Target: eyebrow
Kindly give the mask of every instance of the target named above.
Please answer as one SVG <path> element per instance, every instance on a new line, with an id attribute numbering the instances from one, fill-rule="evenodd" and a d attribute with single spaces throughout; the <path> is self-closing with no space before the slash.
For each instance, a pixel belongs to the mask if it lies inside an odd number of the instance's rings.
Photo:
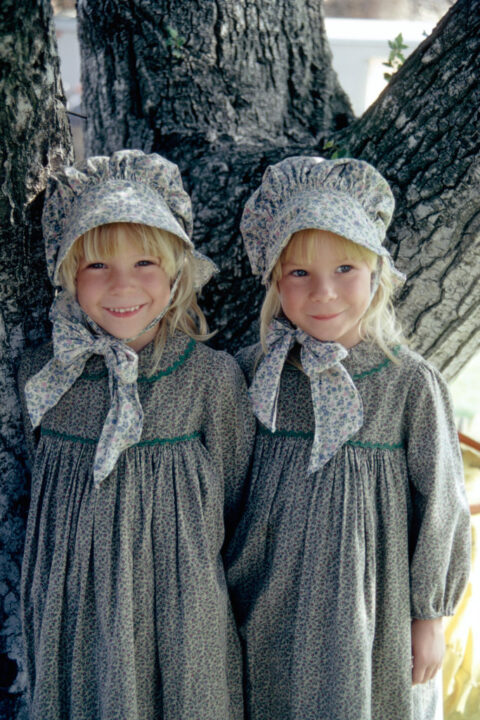
<path id="1" fill-rule="evenodd" d="M 309 264 L 308 260 L 304 259 L 300 260 L 297 260 L 291 259 L 287 261 L 283 261 L 282 264 L 284 266 L 290 266 L 294 265 L 296 266 Z"/>

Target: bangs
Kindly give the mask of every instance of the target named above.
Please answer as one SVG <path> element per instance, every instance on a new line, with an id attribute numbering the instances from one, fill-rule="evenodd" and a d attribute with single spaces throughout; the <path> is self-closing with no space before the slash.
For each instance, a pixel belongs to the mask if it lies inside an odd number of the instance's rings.
<path id="1" fill-rule="evenodd" d="M 329 238 L 338 243 L 338 254 L 339 264 L 347 264 L 364 261 L 371 273 L 375 273 L 375 290 L 369 306 L 361 320 L 360 327 L 360 334 L 362 338 L 376 343 L 394 363 L 398 361 L 391 349 L 396 345 L 405 342 L 401 327 L 396 318 L 393 306 L 394 288 L 392 271 L 388 262 L 379 262 L 380 256 L 370 250 L 343 237 L 330 232 L 317 229 L 305 229 L 294 234 L 280 256 L 273 270 L 262 307 L 260 319 L 260 335 L 263 352 L 268 353 L 267 338 L 272 319 L 282 316 L 282 306 L 279 292 L 278 283 L 282 276 L 282 263 L 288 262 L 293 264 L 314 263 L 321 253 L 322 244 Z"/>
<path id="2" fill-rule="evenodd" d="M 190 246 L 179 237 L 167 231 L 150 226 L 132 223 L 112 223 L 93 228 L 77 238 L 60 266 L 58 273 L 61 286 L 70 293 L 72 297 L 76 297 L 76 278 L 79 265 L 85 258 L 88 263 L 98 261 L 108 261 L 120 254 L 125 243 L 136 250 L 141 255 L 158 258 L 171 283 L 178 277 L 178 283 L 167 312 L 159 324 L 156 336 L 152 367 L 149 372 L 154 374 L 168 338 L 178 330 L 195 340 L 204 341 L 210 337 L 205 317 L 197 302 L 194 284 L 194 257 Z"/>
<path id="3" fill-rule="evenodd" d="M 120 253 L 123 240 L 127 240 L 140 254 L 159 258 L 163 269 L 172 281 L 179 271 L 183 264 L 187 249 L 182 239 L 167 231 L 149 226 L 133 223 L 113 223 L 93 228 L 75 240 L 73 245 L 59 269 L 60 284 L 75 296 L 75 279 L 80 262 L 84 259 L 88 262 L 111 259 Z"/>
<path id="4" fill-rule="evenodd" d="M 158 241 L 162 236 L 170 240 L 174 238 L 179 243 L 183 243 L 180 239 L 165 231 L 134 223 L 113 223 L 93 228 L 76 241 L 75 245 L 79 245 L 80 257 L 84 258 L 89 262 L 99 258 L 112 259 L 119 253 L 121 242 L 119 231 L 123 231 L 123 238 L 128 237 L 128 242 L 141 254 L 159 256 L 162 243 Z M 74 247 L 72 251 L 78 248 Z"/>
<path id="5" fill-rule="evenodd" d="M 327 231 L 312 229 L 306 229 L 297 232 L 293 235 L 288 244 L 281 254 L 280 261 L 285 262 L 290 261 L 293 257 L 297 261 L 302 262 L 313 263 L 324 240 L 324 233 L 327 233 L 338 245 L 339 263 L 350 260 L 355 261 L 364 261 L 371 271 L 376 267 L 378 258 L 377 254 L 361 245 L 353 242 L 343 237 Z"/>

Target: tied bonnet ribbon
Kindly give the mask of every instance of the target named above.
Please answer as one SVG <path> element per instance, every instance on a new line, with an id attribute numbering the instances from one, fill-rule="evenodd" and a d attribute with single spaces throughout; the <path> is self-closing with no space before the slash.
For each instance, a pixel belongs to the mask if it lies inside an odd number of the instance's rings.
<path id="1" fill-rule="evenodd" d="M 113 469 L 121 452 L 140 440 L 143 423 L 143 412 L 137 391 L 138 359 L 136 352 L 123 342 L 101 331 L 99 327 L 91 323 L 98 333 L 93 333 L 85 324 L 83 312 L 78 303 L 64 290 L 54 300 L 49 316 L 53 324 L 53 339 L 54 357 L 35 375 L 26 383 L 25 392 L 27 406 L 33 427 L 37 427 L 45 413 L 55 405 L 81 375 L 90 356 L 98 354 L 104 357 L 108 373 L 111 404 L 97 445 L 93 470 L 94 483 L 97 488 Z"/>
<path id="2" fill-rule="evenodd" d="M 308 471 L 314 473 L 325 465 L 342 445 L 360 429 L 363 423 L 363 407 L 361 399 L 351 377 L 340 361 L 348 355 L 347 350 L 340 344 L 319 341 L 298 328 L 293 327 L 287 320 L 275 319 L 270 325 L 266 339 L 268 351 L 260 363 L 249 391 L 255 415 L 271 432 L 275 433 L 281 373 L 288 354 L 296 341 L 301 345 L 301 364 L 310 381 L 315 422 L 315 430 Z"/>

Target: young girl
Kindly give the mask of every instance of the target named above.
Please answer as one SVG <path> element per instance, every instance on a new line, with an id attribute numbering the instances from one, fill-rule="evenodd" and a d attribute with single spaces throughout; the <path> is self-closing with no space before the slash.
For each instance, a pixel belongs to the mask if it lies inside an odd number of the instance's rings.
<path id="1" fill-rule="evenodd" d="M 253 270 L 268 287 L 261 318 L 261 346 L 248 347 L 238 357 L 250 381 L 250 391 L 258 427 L 248 504 L 228 552 L 229 579 L 244 648 L 246 700 L 249 720 L 405 720 L 434 717 L 435 683 L 429 682 L 441 666 L 443 650 L 442 616 L 451 614 L 467 580 L 469 565 L 469 513 L 463 486 L 459 449 L 446 385 L 432 366 L 402 345 L 390 303 L 393 283 L 402 281 L 382 243 L 395 204 L 389 186 L 376 170 L 363 161 L 294 157 L 269 168 L 244 210 L 242 231 Z"/>
<path id="2" fill-rule="evenodd" d="M 207 333 L 204 317 L 196 303 L 195 292 L 208 280 L 216 266 L 194 250 L 191 240 L 191 206 L 176 166 L 159 156 L 124 150 L 109 157 L 91 157 L 83 167 L 68 167 L 49 181 L 43 219 L 48 269 L 54 285 L 64 288 L 52 304 L 53 341 L 24 358 L 20 373 L 20 385 L 33 470 L 31 502 L 22 575 L 23 619 L 31 719 L 70 718 L 74 720 L 243 719 L 240 650 L 232 619 L 220 553 L 226 526 L 234 523 L 255 429 L 243 378 L 233 359 L 198 342 Z"/>

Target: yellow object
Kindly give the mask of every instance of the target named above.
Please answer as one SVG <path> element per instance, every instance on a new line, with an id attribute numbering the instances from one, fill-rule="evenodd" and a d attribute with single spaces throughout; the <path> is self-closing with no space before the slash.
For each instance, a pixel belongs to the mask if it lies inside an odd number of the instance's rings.
<path id="1" fill-rule="evenodd" d="M 480 720 L 480 555 L 479 551 L 480 533 L 480 514 L 476 514 L 471 517 L 472 539 L 472 565 L 469 583 L 453 617 L 445 619 L 446 653 L 443 668 L 444 709 L 444 720 Z M 464 455 L 467 490 L 470 501 L 478 499 L 478 491 L 480 484 L 480 471 L 469 462 L 470 458 Z"/>

